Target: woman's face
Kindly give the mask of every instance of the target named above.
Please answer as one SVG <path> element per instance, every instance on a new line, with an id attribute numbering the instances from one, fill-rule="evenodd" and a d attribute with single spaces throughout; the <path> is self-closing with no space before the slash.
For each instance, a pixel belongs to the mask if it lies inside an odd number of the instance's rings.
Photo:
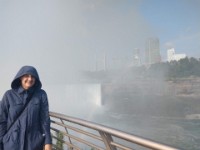
<path id="1" fill-rule="evenodd" d="M 24 89 L 27 90 L 32 87 L 35 83 L 35 77 L 34 77 L 31 75 L 27 74 L 25 75 L 20 78 L 21 80 L 21 84 Z"/>

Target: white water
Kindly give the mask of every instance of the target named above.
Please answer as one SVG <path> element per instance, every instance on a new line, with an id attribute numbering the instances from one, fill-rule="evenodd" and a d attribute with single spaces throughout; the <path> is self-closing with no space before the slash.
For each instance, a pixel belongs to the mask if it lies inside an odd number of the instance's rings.
<path id="1" fill-rule="evenodd" d="M 69 84 L 67 85 L 55 85 L 51 86 L 51 85 L 45 87 L 45 89 L 48 95 L 49 101 L 50 111 L 53 111 L 61 113 L 68 115 L 85 119 L 90 119 L 94 113 L 101 111 L 101 84 Z"/>

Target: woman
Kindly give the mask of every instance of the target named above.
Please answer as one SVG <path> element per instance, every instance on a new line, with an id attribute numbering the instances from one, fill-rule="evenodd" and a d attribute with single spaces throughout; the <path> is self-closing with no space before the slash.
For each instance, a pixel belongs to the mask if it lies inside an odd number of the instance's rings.
<path id="1" fill-rule="evenodd" d="M 42 85 L 38 75 L 37 71 L 34 67 L 30 66 L 23 66 L 19 71 L 15 77 L 11 84 L 11 90 L 6 91 L 0 104 L 0 150 L 42 150 L 43 148 L 46 150 L 52 150 L 51 146 L 52 142 L 50 131 L 50 124 L 49 109 L 47 95 L 45 91 L 41 89 Z"/>

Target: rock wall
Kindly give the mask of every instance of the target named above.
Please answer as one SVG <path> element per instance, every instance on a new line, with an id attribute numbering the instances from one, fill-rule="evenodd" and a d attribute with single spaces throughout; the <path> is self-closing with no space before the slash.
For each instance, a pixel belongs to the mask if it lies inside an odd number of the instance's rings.
<path id="1" fill-rule="evenodd" d="M 199 106 L 200 108 L 200 78 L 183 78 L 181 79 L 176 79 L 168 81 L 164 81 L 155 79 L 149 79 L 137 80 L 133 82 L 129 83 L 110 83 L 102 85 L 102 99 L 104 106 L 113 111 L 117 111 L 121 113 L 135 113 L 137 114 L 148 115 L 174 117 L 184 117 L 190 114 L 196 114 L 200 113 Z"/>

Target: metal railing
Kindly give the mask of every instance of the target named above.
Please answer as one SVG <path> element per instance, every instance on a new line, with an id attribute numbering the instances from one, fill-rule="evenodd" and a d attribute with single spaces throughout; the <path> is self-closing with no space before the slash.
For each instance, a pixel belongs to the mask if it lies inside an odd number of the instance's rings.
<path id="1" fill-rule="evenodd" d="M 68 116 L 61 114 L 53 112 L 50 112 L 51 124 L 51 132 L 53 140 L 53 149 L 56 150 L 60 150 L 67 149 L 71 150 L 75 149 L 80 150 L 116 150 L 120 149 L 125 150 L 146 150 L 150 149 L 157 150 L 177 150 L 179 149 L 175 148 L 150 140 L 131 134 L 118 130 L 98 124 L 77 118 Z"/>

